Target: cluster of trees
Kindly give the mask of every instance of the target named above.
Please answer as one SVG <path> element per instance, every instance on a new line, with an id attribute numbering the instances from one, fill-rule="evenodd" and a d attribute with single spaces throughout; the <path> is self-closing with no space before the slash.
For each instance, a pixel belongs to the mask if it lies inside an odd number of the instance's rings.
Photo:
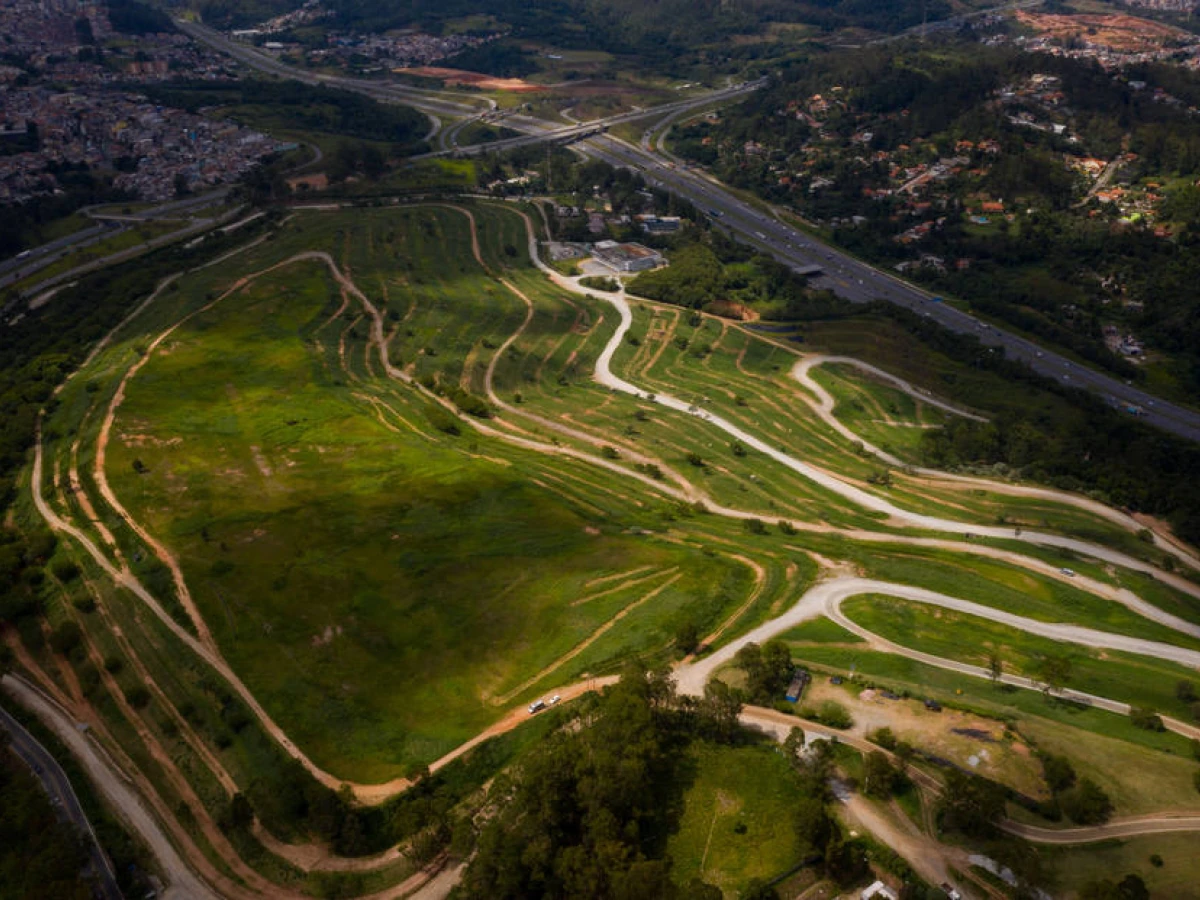
<path id="1" fill-rule="evenodd" d="M 775 22 L 804 23 L 826 32 L 853 27 L 892 32 L 949 15 L 952 7 L 944 0 L 897 0 L 884 4 L 863 0 L 751 0 L 733 5 L 719 0 L 657 0 L 651 4 L 633 0 L 491 0 L 486 9 L 492 21 L 480 22 L 481 32 L 502 28 L 511 35 L 497 47 L 489 45 L 462 55 L 476 69 L 497 74 L 526 74 L 534 62 L 519 52 L 522 43 L 542 42 L 561 47 L 610 51 L 652 68 L 675 73 L 693 71 L 695 67 L 728 68 L 731 62 L 779 51 L 769 46 L 741 47 L 730 41 L 734 35 L 755 34 Z M 479 13 L 479 5 L 468 0 L 406 0 L 392 3 L 379 0 L 332 0 L 337 26 L 364 31 L 382 31 L 405 26 L 436 33 Z M 201 10 L 206 21 L 225 27 L 245 27 L 291 8 L 281 0 L 201 0 Z"/>
<path id="2" fill-rule="evenodd" d="M 159 85 L 145 85 L 138 88 L 159 102 L 194 112 L 202 107 L 230 107 L 229 114 L 251 127 L 263 122 L 280 127 L 313 131 L 349 138 L 390 143 L 397 155 L 416 152 L 424 148 L 423 138 L 429 126 L 424 115 L 409 107 L 382 103 L 360 94 L 320 85 L 314 86 L 291 80 L 269 81 L 255 77 L 232 82 L 182 81 Z"/>
<path id="3" fill-rule="evenodd" d="M 786 69 L 778 83 L 724 112 L 718 126 L 703 123 L 680 130 L 679 151 L 711 166 L 723 179 L 779 202 L 792 203 L 815 219 L 861 218 L 835 230 L 835 239 L 859 254 L 889 265 L 913 253 L 892 239 L 915 222 L 899 209 L 904 198 L 863 199 L 864 189 L 892 187 L 887 163 L 862 164 L 862 150 L 849 142 L 852 134 L 870 130 L 870 149 L 890 151 L 925 140 L 940 157 L 958 155 L 957 140 L 995 139 L 1002 148 L 996 157 L 975 153 L 973 169 L 948 183 L 949 204 L 926 215 L 945 219 L 922 243 L 920 251 L 947 259 L 971 258 L 969 270 L 917 270 L 934 290 L 966 298 L 982 311 L 1075 352 L 1125 378 L 1140 378 L 1140 371 L 1105 349 L 1100 322 L 1123 318 L 1138 333 L 1179 360 L 1171 374 L 1189 390 L 1200 392 L 1200 300 L 1188 288 L 1200 275 L 1200 221 L 1195 188 L 1181 187 L 1162 212 L 1182 228 L 1175 240 L 1163 240 L 1144 227 L 1112 228 L 1113 209 L 1094 202 L 1084 211 L 1073 208 L 1083 184 L 1062 162 L 1063 153 L 1085 153 L 1110 158 L 1125 149 L 1137 154 L 1122 176 L 1165 178 L 1200 174 L 1200 125 L 1181 107 L 1155 101 L 1153 90 L 1136 91 L 1094 63 L 969 44 L 939 46 L 936 50 L 872 49 L 813 57 Z M 992 102 L 999 87 L 1022 82 L 1035 72 L 1058 76 L 1072 112 L 1072 128 L 1083 140 L 1072 146 L 1065 137 L 1009 123 L 1009 109 Z M 812 130 L 788 111 L 790 105 L 837 84 L 844 89 L 822 127 L 845 141 L 846 153 L 827 155 L 816 163 L 797 154 Z M 1006 200 L 1018 212 L 1015 224 L 982 232 L 969 226 L 964 208 L 952 199 L 977 190 Z M 1192 103 L 1200 97 L 1200 76 L 1181 67 L 1148 65 L 1130 74 Z M 834 182 L 813 194 L 808 185 L 819 175 Z M 750 156 L 742 148 L 752 140 L 768 151 Z M 1102 284 L 1107 277 L 1121 285 L 1118 295 Z M 788 171 L 807 172 L 803 177 L 780 179 Z M 1142 307 L 1121 308 L 1130 299 Z"/>
<path id="4" fill-rule="evenodd" d="M 794 669 L 789 649 L 782 641 L 772 640 L 761 646 L 752 642 L 748 643 L 737 652 L 732 664 L 744 672 L 746 680 L 745 692 L 747 700 L 758 705 L 771 705 L 780 700 L 791 679 Z"/>
<path id="5" fill-rule="evenodd" d="M 1097 825 L 1108 821 L 1113 810 L 1113 805 L 1109 797 L 1095 781 L 1087 777 L 1079 778 L 1067 757 L 1042 751 L 1039 756 L 1043 769 L 1043 775 L 1051 794 L 1051 799 L 1042 805 L 1040 812 L 1046 817 L 1056 821 L 1064 815 L 1076 825 Z"/>
<path id="6" fill-rule="evenodd" d="M 709 230 L 685 238 L 670 257 L 670 266 L 641 273 L 630 285 L 630 290 L 638 295 L 687 308 L 717 310 L 738 304 L 750 305 L 767 316 L 781 319 L 805 317 L 830 306 L 824 292 L 807 289 L 804 279 L 776 260 L 733 243 L 719 231 Z"/>
<path id="7" fill-rule="evenodd" d="M 723 685 L 713 682 L 702 701 L 676 697 L 664 672 L 647 673 L 636 664 L 625 670 L 619 683 L 597 698 L 585 698 L 577 707 L 571 727 L 561 727 L 534 749 L 511 777 L 496 782 L 488 802 L 494 814 L 480 829 L 476 853 L 467 868 L 456 896 L 508 898 L 716 898 L 720 890 L 698 881 L 681 888 L 672 880 L 671 861 L 663 855 L 667 838 L 682 811 L 681 802 L 688 778 L 687 744 L 698 738 L 729 741 L 748 739 L 735 723 L 740 704 Z M 845 848 L 828 813 L 825 779 L 831 761 L 828 754 L 799 754 L 804 742 L 802 733 L 785 748 L 803 789 L 791 823 L 817 858 L 825 858 L 831 871 L 844 876 L 865 860 Z M 770 889 L 758 887 L 752 892 L 763 899 L 774 895 Z"/>
<path id="8" fill-rule="evenodd" d="M 7 733 L 0 729 L 0 898 L 52 897 L 67 900 L 91 900 L 92 883 L 81 875 L 86 856 L 79 837 L 70 826 L 59 821 L 41 786 L 27 768 L 7 747 Z"/>
<path id="9" fill-rule="evenodd" d="M 669 860 L 661 858 L 672 810 L 678 810 L 681 784 L 677 770 L 685 738 L 679 726 L 669 682 L 662 675 L 649 676 L 637 669 L 630 671 L 596 703 L 581 712 L 578 730 L 563 729 L 550 736 L 523 762 L 516 777 L 492 789 L 497 814 L 481 829 L 476 854 L 466 871 L 457 895 L 503 898 L 668 898 L 684 896 L 671 880 Z"/>
<path id="10" fill-rule="evenodd" d="M 110 22 L 115 31 L 127 34 L 137 35 L 174 33 L 176 29 L 169 15 L 161 10 L 143 3 L 138 0 L 108 0 L 106 5 Z"/>

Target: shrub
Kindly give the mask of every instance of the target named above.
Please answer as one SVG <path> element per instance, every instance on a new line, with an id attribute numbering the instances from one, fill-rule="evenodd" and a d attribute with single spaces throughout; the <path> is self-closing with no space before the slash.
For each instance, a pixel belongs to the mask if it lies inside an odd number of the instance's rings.
<path id="1" fill-rule="evenodd" d="M 74 561 L 68 560 L 57 560 L 52 564 L 51 569 L 53 575 L 59 580 L 65 583 L 71 582 L 78 578 L 81 572 L 80 568 Z"/>
<path id="2" fill-rule="evenodd" d="M 148 689 L 143 685 L 132 685 L 123 691 L 125 698 L 130 705 L 136 709 L 142 709 L 150 702 L 150 695 Z"/>
<path id="3" fill-rule="evenodd" d="M 1075 824 L 1088 825 L 1102 824 L 1110 818 L 1113 807 L 1109 796 L 1091 779 L 1084 777 L 1071 789 L 1063 793 L 1060 800 L 1063 811 Z"/>
<path id="4" fill-rule="evenodd" d="M 817 712 L 818 721 L 833 728 L 842 729 L 849 729 L 853 724 L 853 719 L 848 710 L 841 704 L 833 700 L 827 700 L 822 703 Z"/>
<path id="5" fill-rule="evenodd" d="M 895 750 L 898 741 L 890 728 L 886 726 L 875 730 L 867 734 L 867 739 L 872 742 L 888 750 Z"/>
<path id="6" fill-rule="evenodd" d="M 73 607 L 81 613 L 88 614 L 94 612 L 97 606 L 95 599 L 90 594 L 75 598 L 72 602 Z"/>
<path id="7" fill-rule="evenodd" d="M 1069 760 L 1063 756 L 1047 753 L 1042 753 L 1041 758 L 1045 780 L 1051 792 L 1057 794 L 1070 788 L 1076 783 L 1076 774 Z"/>
<path id="8" fill-rule="evenodd" d="M 1133 707 L 1130 712 L 1130 718 L 1131 722 L 1135 727 L 1146 730 L 1160 732 L 1165 731 L 1165 727 L 1160 716 L 1152 710 L 1145 708 Z"/>
<path id="9" fill-rule="evenodd" d="M 50 639 L 50 646 L 58 654 L 69 655 L 79 647 L 82 641 L 82 633 L 78 624 L 73 621 L 67 621 L 60 624 L 52 633 Z"/>

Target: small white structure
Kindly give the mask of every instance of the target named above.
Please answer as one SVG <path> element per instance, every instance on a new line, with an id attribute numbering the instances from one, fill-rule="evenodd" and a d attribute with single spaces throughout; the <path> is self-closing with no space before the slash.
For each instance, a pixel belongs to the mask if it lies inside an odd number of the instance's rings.
<path id="1" fill-rule="evenodd" d="M 882 882 L 877 880 L 861 892 L 861 900 L 893 900 L 898 900 L 898 894 Z"/>

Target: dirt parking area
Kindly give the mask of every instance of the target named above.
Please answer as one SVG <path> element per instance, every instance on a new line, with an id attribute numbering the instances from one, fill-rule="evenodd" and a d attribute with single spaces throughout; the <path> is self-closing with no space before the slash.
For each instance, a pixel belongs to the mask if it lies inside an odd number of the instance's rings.
<path id="1" fill-rule="evenodd" d="M 855 721 L 849 732 L 862 737 L 879 728 L 889 727 L 899 740 L 906 741 L 924 752 L 948 761 L 959 767 L 1005 784 L 1024 794 L 1039 799 L 1049 797 L 1041 777 L 1041 765 L 1034 757 L 1031 748 L 1017 735 L 1006 731 L 1004 723 L 967 712 L 943 708 L 940 712 L 928 710 L 920 699 L 889 699 L 880 692 L 847 682 L 841 685 L 832 685 L 825 676 L 818 676 L 802 699 L 802 705 L 815 708 L 827 700 L 834 700 L 846 707 Z"/>

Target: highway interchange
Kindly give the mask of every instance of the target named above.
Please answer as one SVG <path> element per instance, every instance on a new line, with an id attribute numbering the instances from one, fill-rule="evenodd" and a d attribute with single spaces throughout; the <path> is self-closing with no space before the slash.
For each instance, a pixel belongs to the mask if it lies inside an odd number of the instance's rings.
<path id="1" fill-rule="evenodd" d="M 653 152 L 649 139 L 637 147 L 603 131 L 614 124 L 648 118 L 677 118 L 687 111 L 745 95 L 766 83 L 762 80 L 738 85 L 700 97 L 576 125 L 565 126 L 524 115 L 507 115 L 503 124 L 525 136 L 491 144 L 454 148 L 460 154 L 476 153 L 545 140 L 567 141 L 581 154 L 641 172 L 648 181 L 693 202 L 729 234 L 801 272 L 814 273 L 813 285 L 829 289 L 854 303 L 882 299 L 914 311 L 952 331 L 975 335 L 983 345 L 1029 365 L 1033 370 L 1064 385 L 1092 391 L 1117 408 L 1131 410 L 1148 423 L 1185 438 L 1200 441 L 1200 412 L 1170 403 L 1117 378 L 1086 367 L 1062 355 L 980 319 L 896 277 L 825 244 L 756 205 L 746 202 L 712 179 Z M 324 83 L 389 102 L 406 103 L 428 114 L 440 128 L 435 116 L 478 117 L 483 111 L 477 98 L 450 99 L 443 93 L 346 77 L 320 76 L 298 70 L 199 25 L 181 22 L 179 26 L 192 36 L 263 72 L 313 83 Z"/>

